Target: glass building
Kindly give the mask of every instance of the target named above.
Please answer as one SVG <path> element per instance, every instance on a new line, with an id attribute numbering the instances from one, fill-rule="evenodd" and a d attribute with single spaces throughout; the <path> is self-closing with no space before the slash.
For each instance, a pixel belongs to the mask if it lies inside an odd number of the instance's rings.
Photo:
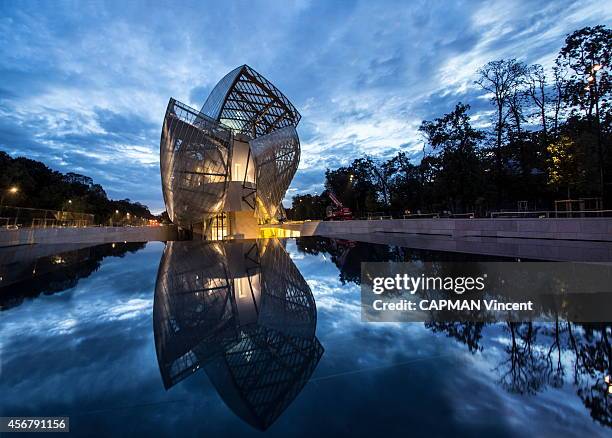
<path id="1" fill-rule="evenodd" d="M 177 225 L 205 235 L 208 239 L 219 240 L 230 238 L 254 238 L 259 236 L 259 224 L 273 222 L 284 213 L 281 202 L 299 165 L 300 145 L 296 128 L 301 116 L 288 99 L 269 81 L 246 64 L 231 71 L 218 82 L 199 111 L 171 98 L 166 111 L 161 135 L 160 156 L 163 195 L 169 217 Z"/>

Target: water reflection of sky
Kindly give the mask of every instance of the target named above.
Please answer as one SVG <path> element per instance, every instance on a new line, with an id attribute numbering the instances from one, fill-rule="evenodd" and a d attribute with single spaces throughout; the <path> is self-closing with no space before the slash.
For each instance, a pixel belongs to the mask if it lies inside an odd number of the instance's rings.
<path id="1" fill-rule="evenodd" d="M 499 386 L 497 365 L 503 361 L 509 334 L 500 326 L 487 328 L 482 350 L 471 354 L 465 346 L 420 324 L 364 323 L 360 320 L 359 285 L 339 282 L 338 269 L 324 254 L 312 255 L 299 252 L 293 240 L 288 242 L 287 249 L 314 293 L 318 312 L 317 336 L 326 351 L 308 384 L 266 434 L 278 436 L 349 433 L 356 436 L 391 432 L 421 435 L 456 435 L 493 434 L 497 436 L 532 435 L 603 435 L 610 432 L 592 420 L 570 382 L 559 389 L 548 387 L 533 395 L 512 394 Z M 163 387 L 156 357 L 152 323 L 153 294 L 163 243 L 150 243 L 142 250 L 122 257 L 106 257 L 97 271 L 79 281 L 75 288 L 51 295 L 43 295 L 0 313 L 0 415 L 70 415 L 72 429 L 91 434 L 187 434 L 260 435 L 226 408 L 204 372 L 198 372 L 166 391 Z"/>

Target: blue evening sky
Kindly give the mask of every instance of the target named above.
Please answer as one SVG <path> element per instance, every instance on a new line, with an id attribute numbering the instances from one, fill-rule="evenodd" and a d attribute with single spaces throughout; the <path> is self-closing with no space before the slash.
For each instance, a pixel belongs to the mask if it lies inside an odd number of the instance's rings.
<path id="1" fill-rule="evenodd" d="M 325 168 L 340 166 L 365 153 L 384 158 L 401 150 L 418 154 L 423 145 L 417 129 L 422 119 L 434 118 L 453 108 L 456 101 L 470 102 L 476 125 L 486 126 L 490 109 L 486 99 L 473 85 L 476 69 L 490 60 L 512 57 L 550 67 L 567 33 L 584 26 L 611 23 L 612 8 L 607 1 L 526 0 L 518 1 L 282 1 L 158 2 L 24 1 L 0 0 L 0 150 L 40 160 L 55 170 L 84 173 L 103 185 L 112 198 L 128 198 L 148 204 L 155 213 L 163 210 L 159 172 L 159 138 L 164 111 L 170 96 L 199 108 L 216 82 L 228 71 L 246 62 L 273 82 L 304 115 L 298 129 L 303 146 L 300 167 L 288 194 L 321 191 Z"/>

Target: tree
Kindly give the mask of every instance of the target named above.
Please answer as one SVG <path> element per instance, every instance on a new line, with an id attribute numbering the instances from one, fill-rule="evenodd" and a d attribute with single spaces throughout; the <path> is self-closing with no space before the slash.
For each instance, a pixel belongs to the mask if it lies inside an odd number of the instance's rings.
<path id="1" fill-rule="evenodd" d="M 526 71 L 525 65 L 515 59 L 499 60 L 490 62 L 478 70 L 478 79 L 474 82 L 489 93 L 492 94 L 491 101 L 496 107 L 495 125 L 495 171 L 497 190 L 498 203 L 499 203 L 501 194 L 501 176 L 503 167 L 502 152 L 502 140 L 508 114 L 508 109 L 512 98 L 515 94 L 522 81 Z"/>
<path id="2" fill-rule="evenodd" d="M 61 210 L 94 214 L 96 223 L 107 223 L 116 210 L 120 210 L 124 216 L 129 212 L 132 217 L 150 219 L 154 217 L 145 205 L 127 200 L 119 201 L 109 200 L 102 186 L 93 182 L 92 178 L 84 175 L 73 173 L 64 174 L 50 169 L 41 162 L 21 157 L 13 158 L 4 152 L 0 151 L 0 190 L 5 190 L 9 187 L 16 185 L 19 189 L 18 196 L 11 197 L 11 206 L 40 209 Z"/>
<path id="3" fill-rule="evenodd" d="M 571 188 L 580 184 L 584 180 L 584 175 L 581 152 L 574 141 L 567 135 L 562 135 L 559 139 L 548 146 L 549 161 L 548 176 L 548 184 L 556 188 L 566 187 L 567 191 L 567 198 L 571 200 Z"/>
<path id="4" fill-rule="evenodd" d="M 292 198 L 292 207 L 288 212 L 289 219 L 294 220 L 319 219 L 323 219 L 325 216 L 326 201 L 319 195 L 304 194 L 306 195 L 297 195 Z"/>
<path id="5" fill-rule="evenodd" d="M 602 113 L 610 112 L 610 104 L 609 100 L 612 93 L 612 79 L 610 75 L 610 63 L 612 59 L 612 30 L 602 25 L 592 27 L 585 27 L 574 32 L 567 37 L 556 61 L 557 65 L 567 68 L 573 72 L 566 81 L 564 98 L 567 104 L 580 110 L 589 121 L 597 134 L 597 147 L 600 187 L 600 193 L 604 197 L 605 185 L 605 164 L 607 156 L 607 149 L 602 139 Z M 603 118 L 607 120 L 608 118 L 604 113 Z"/>
<path id="6" fill-rule="evenodd" d="M 421 210 L 424 204 L 423 187 L 424 183 L 421 171 L 421 166 L 412 164 L 405 152 L 400 152 L 386 163 L 386 171 L 389 176 L 390 207 L 392 211 L 399 215 L 405 214 L 406 210 L 413 211 Z"/>
<path id="7" fill-rule="evenodd" d="M 548 135 L 547 110 L 548 105 L 546 92 L 547 82 L 546 76 L 543 68 L 540 64 L 536 64 L 528 67 L 525 82 L 527 86 L 526 93 L 531 99 L 537 110 L 542 128 L 542 139 L 544 144 L 548 144 Z"/>
<path id="8" fill-rule="evenodd" d="M 326 180 L 325 184 L 326 190 L 333 192 L 344 205 L 352 210 L 355 216 L 359 217 L 368 212 L 376 212 L 386 208 L 386 202 L 388 198 L 388 184 L 386 180 L 385 170 L 371 158 L 367 157 L 355 159 L 350 165 L 333 170 L 328 169 L 326 172 Z"/>
<path id="9" fill-rule="evenodd" d="M 459 103 L 452 112 L 432 121 L 423 121 L 419 129 L 423 134 L 433 150 L 438 152 L 441 163 L 441 168 L 436 176 L 436 184 L 443 186 L 439 188 L 440 192 L 447 194 L 447 206 L 453 210 L 464 210 L 469 207 L 473 208 L 476 197 L 481 187 L 479 183 L 480 167 L 480 162 L 476 152 L 476 147 L 479 141 L 484 137 L 483 133 L 472 128 L 469 115 L 467 113 L 470 107 Z"/>
<path id="10" fill-rule="evenodd" d="M 561 113 L 562 105 L 565 94 L 565 86 L 567 71 L 566 69 L 558 65 L 553 68 L 553 77 L 554 81 L 553 86 L 554 91 L 553 104 L 553 128 L 555 135 L 558 131 L 559 123 L 559 118 Z"/>

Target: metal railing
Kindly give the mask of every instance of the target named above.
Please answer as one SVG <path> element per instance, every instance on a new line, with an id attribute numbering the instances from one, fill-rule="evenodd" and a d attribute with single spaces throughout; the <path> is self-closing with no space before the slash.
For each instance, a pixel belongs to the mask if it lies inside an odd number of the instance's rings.
<path id="1" fill-rule="evenodd" d="M 375 220 L 392 219 L 392 215 L 386 215 L 385 213 L 381 212 L 378 212 L 374 213 L 367 213 L 365 218 L 362 219 L 371 220 Z"/>
<path id="2" fill-rule="evenodd" d="M 556 211 L 545 210 L 541 211 L 519 211 L 511 212 L 503 211 L 490 213 L 490 218 L 565 218 L 608 217 L 612 217 L 612 210 L 596 210 Z"/>
<path id="3" fill-rule="evenodd" d="M 0 206 L 0 227 L 6 229 L 31 228 L 79 227 L 94 226 L 94 215 L 92 214 L 67 211 L 61 211 L 20 207 Z"/>
<path id="4" fill-rule="evenodd" d="M 414 213 L 416 214 L 412 214 L 404 215 L 403 214 L 402 219 L 414 219 L 435 218 L 439 218 L 439 213 Z"/>
<path id="5" fill-rule="evenodd" d="M 420 213 L 405 215 L 402 216 L 402 219 L 413 219 L 430 218 L 437 219 L 441 217 L 444 218 L 467 218 L 472 219 L 476 216 L 474 212 L 467 213 L 454 214 L 450 213 Z"/>

